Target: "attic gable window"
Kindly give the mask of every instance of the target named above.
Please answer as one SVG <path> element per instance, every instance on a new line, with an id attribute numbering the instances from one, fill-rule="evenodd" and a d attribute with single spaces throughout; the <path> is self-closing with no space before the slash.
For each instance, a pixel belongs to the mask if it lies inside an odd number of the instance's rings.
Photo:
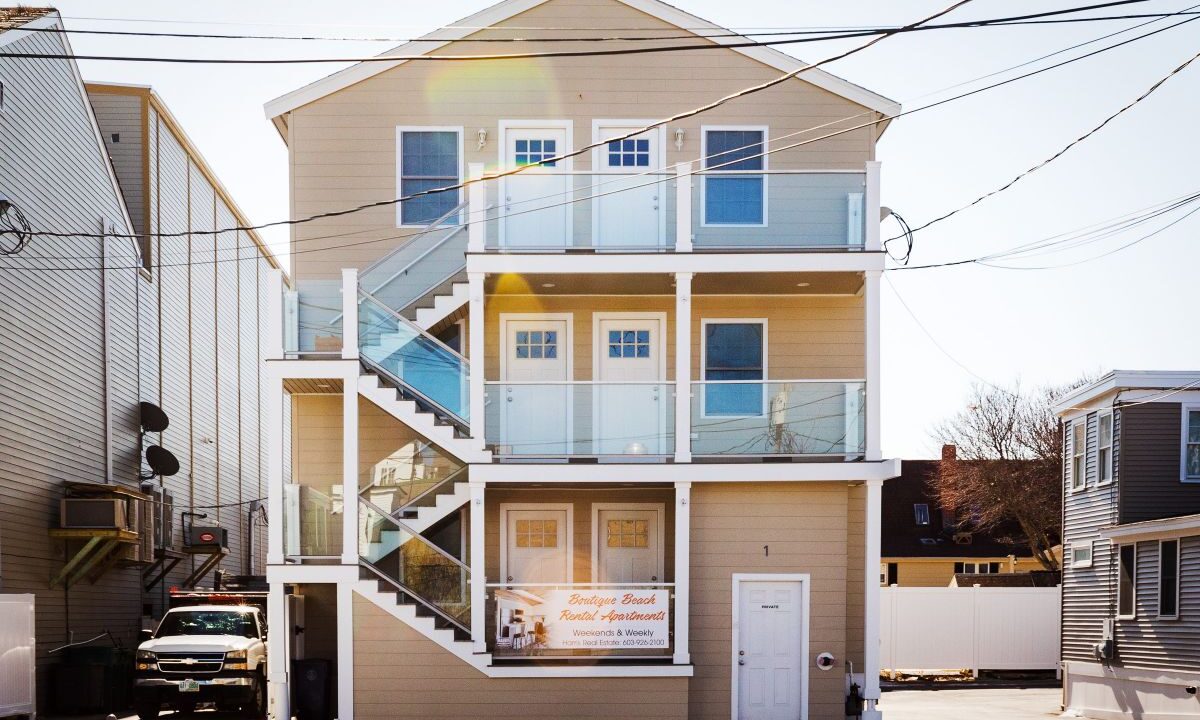
<path id="1" fill-rule="evenodd" d="M 458 184 L 461 180 L 461 129 L 439 128 L 402 128 L 397 129 L 397 185 L 399 197 L 412 197 L 399 203 L 397 225 L 428 225 L 449 213 L 461 202 L 461 189 L 419 195 L 437 189 Z M 446 224 L 458 224 L 457 216 L 446 219 Z"/>
<path id="2" fill-rule="evenodd" d="M 915 522 L 918 525 L 930 525 L 930 513 L 928 504 L 923 503 L 919 503 L 913 505 Z"/>

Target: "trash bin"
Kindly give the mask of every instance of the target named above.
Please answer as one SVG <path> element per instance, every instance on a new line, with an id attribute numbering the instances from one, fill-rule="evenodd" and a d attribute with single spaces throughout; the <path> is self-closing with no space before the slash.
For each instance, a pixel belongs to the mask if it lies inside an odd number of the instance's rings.
<path id="1" fill-rule="evenodd" d="M 303 659 L 293 661 L 290 683 L 291 689 L 291 713 L 298 720 L 332 720 L 330 695 L 331 679 L 331 661 L 324 659 Z"/>
<path id="2" fill-rule="evenodd" d="M 130 652 L 121 648 L 101 646 L 79 646 L 66 649 L 62 663 L 51 668 L 51 697 L 55 712 L 66 714 L 99 713 L 113 713 L 129 708 L 132 679 L 132 657 Z"/>

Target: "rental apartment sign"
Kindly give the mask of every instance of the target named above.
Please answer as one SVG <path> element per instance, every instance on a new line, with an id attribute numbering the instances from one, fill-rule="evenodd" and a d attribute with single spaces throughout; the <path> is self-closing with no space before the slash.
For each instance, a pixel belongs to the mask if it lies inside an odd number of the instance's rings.
<path id="1" fill-rule="evenodd" d="M 670 648 L 669 589 L 598 588 L 594 589 L 553 589 L 546 593 L 544 603 L 538 609 L 545 619 L 545 637 L 543 646 L 547 649 L 597 650 L 665 649 Z"/>

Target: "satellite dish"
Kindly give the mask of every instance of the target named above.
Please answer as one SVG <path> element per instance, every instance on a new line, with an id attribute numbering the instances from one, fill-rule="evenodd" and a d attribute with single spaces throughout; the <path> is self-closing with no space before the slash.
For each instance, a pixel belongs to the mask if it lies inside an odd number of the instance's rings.
<path id="1" fill-rule="evenodd" d="M 140 404 L 140 421 L 143 431 L 150 432 L 161 432 L 166 430 L 169 425 L 169 418 L 163 410 L 153 403 L 142 401 Z"/>
<path id="2" fill-rule="evenodd" d="M 155 475 L 164 476 L 173 476 L 179 471 L 180 467 L 178 460 L 171 452 L 157 445 L 152 445 L 147 448 L 145 455 L 147 463 L 154 472 Z"/>

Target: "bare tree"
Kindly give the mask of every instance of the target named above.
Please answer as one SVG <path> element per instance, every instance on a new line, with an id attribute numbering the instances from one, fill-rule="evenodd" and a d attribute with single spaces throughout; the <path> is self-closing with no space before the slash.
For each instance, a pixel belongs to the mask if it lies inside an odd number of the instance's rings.
<path id="1" fill-rule="evenodd" d="M 943 508 L 955 512 L 963 528 L 981 532 L 996 532 L 1017 525 L 1035 558 L 1048 570 L 1059 569 L 1053 550 L 1061 538 L 1062 468 L 1063 439 L 1061 425 L 1051 409 L 1055 400 L 1083 383 L 1079 381 L 1063 387 L 1049 387 L 1025 394 L 1019 385 L 1011 389 L 979 385 L 973 386 L 967 408 L 937 427 L 934 433 L 943 443 L 956 446 L 957 457 L 944 457 L 931 490 Z"/>

